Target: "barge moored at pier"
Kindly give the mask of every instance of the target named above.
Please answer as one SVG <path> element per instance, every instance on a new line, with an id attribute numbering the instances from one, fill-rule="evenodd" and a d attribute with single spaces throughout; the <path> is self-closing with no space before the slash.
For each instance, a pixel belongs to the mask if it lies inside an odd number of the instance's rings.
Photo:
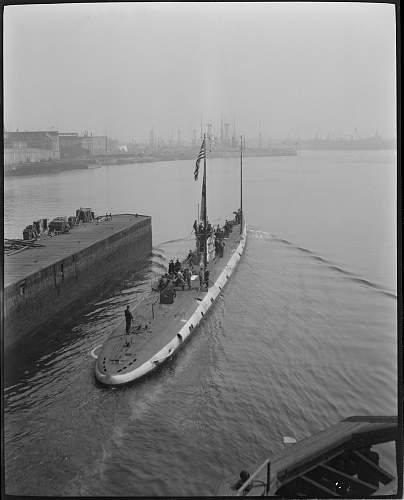
<path id="1" fill-rule="evenodd" d="M 4 257 L 4 347 L 10 346 L 79 300 L 84 300 L 85 296 L 120 272 L 126 269 L 136 269 L 150 254 L 152 247 L 152 238 L 151 217 L 137 214 L 115 214 L 110 217 L 102 217 L 90 222 L 84 222 L 74 226 L 71 231 L 52 237 L 44 236 L 36 240 L 35 245 L 27 246 L 22 250 L 13 252 Z"/>

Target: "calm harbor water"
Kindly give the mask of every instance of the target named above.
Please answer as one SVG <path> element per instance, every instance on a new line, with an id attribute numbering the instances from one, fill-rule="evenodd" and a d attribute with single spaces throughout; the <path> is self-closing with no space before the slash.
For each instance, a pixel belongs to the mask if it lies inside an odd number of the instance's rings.
<path id="1" fill-rule="evenodd" d="M 115 389 L 104 388 L 95 383 L 90 349 L 101 343 L 119 322 L 127 302 L 133 306 L 149 291 L 150 281 L 172 257 L 184 256 L 192 245 L 191 229 L 200 199 L 200 183 L 193 182 L 193 161 L 114 166 L 42 176 L 5 179 L 5 237 L 21 237 L 23 227 L 37 218 L 72 214 L 80 206 L 90 206 L 98 213 L 145 213 L 153 216 L 153 256 L 142 271 L 129 270 L 125 280 L 113 286 L 73 315 L 58 319 L 9 353 L 5 360 L 4 420 L 6 493 L 24 495 L 76 495 L 107 496 L 152 495 L 213 495 L 220 479 L 251 467 L 282 448 L 283 435 L 300 440 L 352 414 L 397 414 L 396 237 L 396 155 L 393 151 L 302 152 L 296 157 L 246 158 L 244 172 L 244 208 L 249 229 L 246 249 L 238 269 L 208 317 L 176 358 L 153 376 L 136 385 Z M 208 172 L 208 214 L 213 223 L 230 216 L 239 204 L 238 159 L 210 160 Z M 394 455 L 387 452 L 385 467 L 394 471 Z"/>

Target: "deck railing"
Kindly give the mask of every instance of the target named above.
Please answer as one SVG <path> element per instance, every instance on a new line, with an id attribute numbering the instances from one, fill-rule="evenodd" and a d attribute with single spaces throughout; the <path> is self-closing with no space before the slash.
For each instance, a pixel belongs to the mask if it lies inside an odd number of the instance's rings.
<path id="1" fill-rule="evenodd" d="M 262 470 L 266 467 L 266 481 L 261 484 L 255 486 L 264 486 L 265 488 L 261 495 L 262 496 L 268 496 L 270 488 L 270 480 L 271 464 L 269 459 L 267 459 L 243 484 L 237 491 L 236 496 L 243 496 L 247 494 L 253 488 L 251 488 L 245 492 L 249 485 L 254 488 L 253 482 Z M 253 496 L 257 496 L 257 492 L 253 492 Z"/>

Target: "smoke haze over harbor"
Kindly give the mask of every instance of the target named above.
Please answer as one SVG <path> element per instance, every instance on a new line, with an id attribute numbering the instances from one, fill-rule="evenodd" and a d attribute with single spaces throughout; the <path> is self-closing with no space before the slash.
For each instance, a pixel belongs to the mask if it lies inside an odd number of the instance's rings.
<path id="1" fill-rule="evenodd" d="M 370 498 L 402 491 L 402 424 L 396 442 L 372 446 L 372 440 L 386 435 L 377 431 L 365 436 L 351 420 L 347 433 L 317 434 L 349 416 L 395 416 L 402 403 L 400 312 L 402 262 L 398 251 L 402 213 L 397 195 L 401 177 L 396 125 L 396 34 L 395 4 L 379 3 L 342 2 L 178 3 L 98 3 L 9 5 L 4 8 L 4 276 L 3 305 L 4 443 L 4 485 L 6 495 L 48 497 L 182 497 L 219 495 L 218 484 L 235 484 L 241 470 L 260 483 L 253 470 L 267 459 L 265 491 L 280 486 L 287 496 Z M 104 384 L 134 381 L 118 390 L 109 390 Z M 360 485 L 369 495 L 356 494 Z"/>
<path id="2" fill-rule="evenodd" d="M 200 123 L 214 122 L 217 132 L 222 118 L 247 136 L 256 137 L 260 129 L 264 137 L 303 137 L 355 134 L 365 137 L 378 133 L 387 138 L 396 136 L 396 82 L 395 19 L 394 5 L 355 3 L 303 3 L 192 3 L 188 4 L 156 3 L 71 4 L 6 6 L 4 13 L 4 63 L 5 129 L 91 131 L 99 135 L 105 134 L 123 141 L 145 141 L 151 128 L 161 137 L 175 136 L 180 129 L 185 140 L 190 141 L 195 128 L 199 136 Z"/>

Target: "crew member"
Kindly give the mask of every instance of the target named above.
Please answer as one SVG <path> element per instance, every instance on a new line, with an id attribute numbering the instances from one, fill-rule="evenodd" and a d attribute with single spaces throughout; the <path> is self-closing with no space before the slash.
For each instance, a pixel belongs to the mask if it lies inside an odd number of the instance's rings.
<path id="1" fill-rule="evenodd" d="M 177 286 L 181 286 L 184 291 L 185 283 L 185 282 L 183 274 L 180 269 L 177 273 L 175 285 Z"/>
<path id="2" fill-rule="evenodd" d="M 210 274 L 208 269 L 206 269 L 204 275 L 206 287 L 209 288 L 209 274 Z"/>
<path id="3" fill-rule="evenodd" d="M 178 257 L 177 259 L 174 266 L 174 272 L 177 273 L 181 270 L 181 264 L 179 260 L 178 261 Z"/>
<path id="4" fill-rule="evenodd" d="M 190 249 L 186 259 L 186 263 L 191 265 L 193 260 L 193 253 L 191 249 Z"/>
<path id="5" fill-rule="evenodd" d="M 164 289 L 167 285 L 168 281 L 168 275 L 166 272 L 164 275 L 160 277 L 159 282 L 159 290 L 160 290 Z"/>
<path id="6" fill-rule="evenodd" d="M 127 335 L 126 342 L 127 347 L 129 344 L 129 337 L 131 326 L 133 320 L 133 316 L 129 309 L 129 305 L 127 305 L 127 307 L 124 313 L 125 313 L 126 327 L 126 337 Z"/>
<path id="7" fill-rule="evenodd" d="M 223 257 L 224 251 L 225 242 L 223 240 L 220 244 L 220 257 Z"/>
<path id="8" fill-rule="evenodd" d="M 188 286 L 188 289 L 191 289 L 191 274 L 189 269 L 187 268 L 185 268 L 184 271 L 184 278 Z"/>
<path id="9" fill-rule="evenodd" d="M 185 262 L 186 262 L 187 266 L 188 264 L 192 273 L 193 267 L 193 254 L 192 250 L 189 250 L 189 252 Z"/>
<path id="10" fill-rule="evenodd" d="M 248 471 L 242 470 L 240 473 L 240 478 L 232 487 L 233 490 L 238 490 L 250 477 L 250 473 L 249 475 Z M 251 484 L 249 484 L 243 491 L 243 496 L 247 494 L 251 488 Z"/>

